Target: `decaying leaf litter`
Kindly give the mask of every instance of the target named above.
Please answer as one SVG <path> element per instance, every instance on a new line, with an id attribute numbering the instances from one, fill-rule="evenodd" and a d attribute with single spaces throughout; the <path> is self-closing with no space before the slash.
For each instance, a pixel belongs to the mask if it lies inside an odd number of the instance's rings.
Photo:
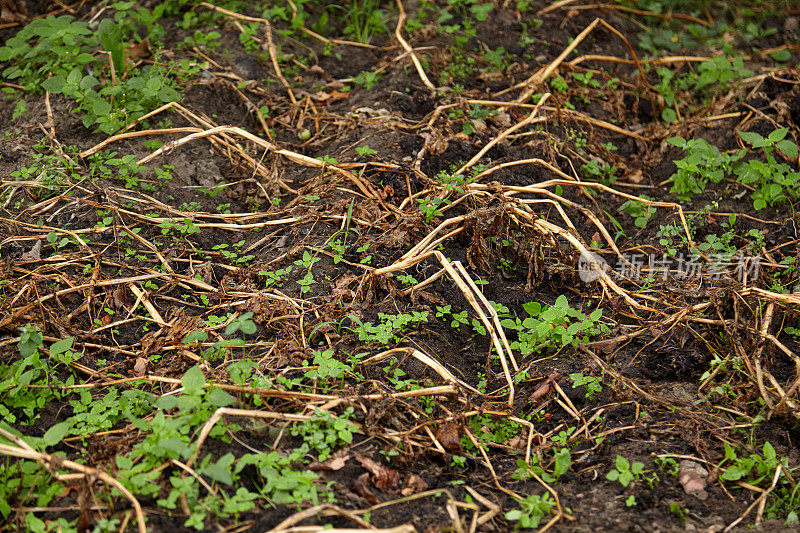
<path id="1" fill-rule="evenodd" d="M 36 73 L 2 50 L 5 126 L 0 146 L 2 177 L 2 443 L 5 465 L 1 513 L 9 529 L 55 530 L 198 529 L 309 531 L 323 527 L 395 531 L 587 530 L 729 530 L 762 524 L 793 531 L 800 495 L 795 481 L 799 372 L 796 292 L 798 141 L 797 5 L 791 3 L 694 6 L 692 2 L 585 4 L 578 2 L 359 2 L 336 8 L 321 2 L 231 2 L 81 2 L 60 7 L 5 1 L 0 28 L 6 41 L 27 26 Z M 90 28 L 102 36 L 73 77 L 36 39 L 51 24 L 63 33 Z M 133 100 L 149 86 L 159 97 Z"/>

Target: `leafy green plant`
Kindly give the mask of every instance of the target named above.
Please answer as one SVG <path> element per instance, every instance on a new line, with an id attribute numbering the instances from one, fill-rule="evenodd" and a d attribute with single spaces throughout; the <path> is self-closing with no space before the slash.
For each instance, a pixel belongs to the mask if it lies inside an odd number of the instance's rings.
<path id="1" fill-rule="evenodd" d="M 372 40 L 373 36 L 388 33 L 388 27 L 386 21 L 387 14 L 385 10 L 381 8 L 381 2 L 378 0 L 352 0 L 349 7 L 342 17 L 346 24 L 344 30 L 344 34 L 349 36 L 358 42 L 363 43 L 368 43 Z"/>
<path id="2" fill-rule="evenodd" d="M 797 158 L 798 148 L 795 143 L 785 138 L 788 132 L 787 128 L 781 128 L 770 133 L 766 138 L 754 132 L 740 132 L 740 137 L 755 149 L 763 149 L 766 157 L 766 162 L 753 158 L 743 161 L 749 150 L 741 149 L 732 154 L 720 153 L 719 149 L 700 139 L 686 141 L 678 136 L 668 139 L 670 143 L 689 152 L 688 156 L 675 162 L 679 170 L 671 177 L 673 184 L 671 191 L 677 194 L 680 200 L 687 201 L 695 194 L 704 191 L 708 182 L 719 183 L 728 175 L 734 174 L 741 183 L 758 187 L 752 194 L 755 209 L 759 209 L 798 197 L 797 186 L 800 181 L 800 173 L 794 172 L 788 164 L 778 162 L 773 154 L 776 149 L 790 158 Z"/>
<path id="3" fill-rule="evenodd" d="M 573 382 L 573 389 L 581 386 L 585 387 L 585 397 L 591 400 L 596 393 L 602 392 L 602 382 L 599 378 L 592 376 L 585 376 L 581 373 L 572 373 L 568 375 Z"/>
<path id="4" fill-rule="evenodd" d="M 5 399 L 0 406 L 0 415 L 5 422 L 16 423 L 23 421 L 31 423 L 38 419 L 42 411 L 50 402 L 62 398 L 62 392 L 57 387 L 76 384 L 73 374 L 62 381 L 48 358 L 42 358 L 43 336 L 34 325 L 27 325 L 20 328 L 20 339 L 17 344 L 20 358 L 8 364 L 0 363 L 0 393 Z M 54 360 L 66 364 L 80 357 L 67 354 L 57 353 Z M 44 387 L 31 387 L 31 385 L 41 385 Z"/>
<path id="5" fill-rule="evenodd" d="M 337 360 L 334 356 L 334 350 L 331 349 L 322 351 L 314 351 L 314 358 L 312 362 L 316 367 L 305 372 L 305 376 L 310 379 L 325 381 L 329 378 L 341 379 L 342 381 L 347 371 L 352 371 L 352 367 Z"/>
<path id="6" fill-rule="evenodd" d="M 675 161 L 678 171 L 670 177 L 673 184 L 670 192 L 675 193 L 681 201 L 688 201 L 695 195 L 704 191 L 708 182 L 719 183 L 733 170 L 733 166 L 745 155 L 746 150 L 742 149 L 733 154 L 721 153 L 718 148 L 701 139 L 684 140 L 680 137 L 673 137 L 668 139 L 669 143 L 689 152 L 685 158 Z"/>
<path id="7" fill-rule="evenodd" d="M 278 287 L 282 287 L 285 279 L 292 270 L 292 266 L 290 265 L 282 269 L 278 269 L 274 271 L 267 271 L 263 270 L 258 272 L 258 274 L 265 277 L 265 287 L 268 288 L 273 286 Z"/>
<path id="8" fill-rule="evenodd" d="M 297 265 L 307 269 L 307 271 L 303 278 L 302 278 L 296 282 L 301 286 L 301 294 L 305 294 L 313 290 L 311 286 L 316 282 L 313 275 L 312 268 L 315 263 L 322 260 L 307 250 L 303 252 L 302 258 L 293 262 Z"/>
<path id="9" fill-rule="evenodd" d="M 618 481 L 623 487 L 627 487 L 634 482 L 643 479 L 652 487 L 653 482 L 659 480 L 655 474 L 649 478 L 645 476 L 644 464 L 638 461 L 630 462 L 623 456 L 617 455 L 614 468 L 607 473 L 606 478 L 611 481 Z"/>
<path id="10" fill-rule="evenodd" d="M 544 518 L 549 515 L 555 506 L 555 502 L 547 491 L 541 496 L 532 493 L 524 499 L 518 500 L 520 508 L 509 511 L 505 513 L 505 519 L 516 522 L 515 529 L 524 528 L 538 528 Z"/>
<path id="11" fill-rule="evenodd" d="M 585 177 L 594 179 L 600 183 L 607 186 L 612 185 L 616 180 L 617 168 L 607 163 L 593 159 L 580 167 L 580 171 Z"/>
<path id="12" fill-rule="evenodd" d="M 385 345 L 392 343 L 399 343 L 407 327 L 413 327 L 417 325 L 428 321 L 428 311 L 412 311 L 412 313 L 402 313 L 395 315 L 391 315 L 382 313 L 378 313 L 379 324 L 374 325 L 370 322 L 366 322 L 362 323 L 352 330 L 358 335 L 359 340 L 368 342 L 375 341 Z"/>
<path id="13" fill-rule="evenodd" d="M 56 75 L 43 82 L 42 87 L 54 94 L 63 94 L 76 100 L 83 113 L 83 124 L 87 127 L 95 126 L 98 130 L 108 134 L 112 134 L 128 123 L 144 116 L 146 112 L 162 104 L 180 100 L 180 94 L 175 89 L 175 81 L 168 76 L 165 68 L 159 65 L 152 65 L 143 68 L 133 75 L 115 84 L 103 86 L 93 74 L 84 75 L 78 67 L 65 75 Z M 94 89 L 99 86 L 99 90 Z"/>
<path id="14" fill-rule="evenodd" d="M 754 132 L 739 132 L 740 137 L 755 149 L 763 149 L 766 156 L 765 163 L 756 159 L 751 159 L 735 168 L 738 179 L 741 183 L 754 185 L 759 188 L 752 194 L 755 209 L 760 210 L 767 206 L 798 197 L 798 187 L 800 183 L 800 172 L 793 172 L 788 164 L 778 162 L 773 154 L 776 149 L 784 154 L 791 160 L 796 160 L 798 156 L 798 148 L 795 143 L 785 138 L 788 132 L 788 128 L 780 128 L 770 133 L 766 138 Z"/>
<path id="15" fill-rule="evenodd" d="M 524 303 L 523 308 L 529 316 L 523 320 L 516 318 L 506 318 L 500 322 L 502 326 L 517 333 L 517 340 L 511 343 L 511 348 L 518 350 L 523 355 L 541 351 L 549 347 L 560 349 L 568 345 L 574 345 L 580 342 L 588 342 L 589 337 L 600 334 L 609 329 L 599 322 L 602 315 L 602 309 L 597 309 L 587 316 L 582 312 L 571 307 L 564 295 L 560 295 L 552 306 L 543 306 L 536 302 Z"/>
<path id="16" fill-rule="evenodd" d="M 380 79 L 380 75 L 377 73 L 369 71 L 361 71 L 357 76 L 353 78 L 353 82 L 366 88 L 371 88 L 377 84 Z"/>
<path id="17" fill-rule="evenodd" d="M 365 156 L 374 154 L 376 151 L 368 146 L 369 145 L 364 145 L 362 146 L 356 147 L 355 150 L 360 156 Z"/>
<path id="18" fill-rule="evenodd" d="M 335 417 L 328 411 L 316 409 L 310 420 L 301 422 L 294 426 L 291 431 L 292 435 L 302 437 L 304 443 L 318 452 L 318 461 L 323 461 L 332 455 L 334 448 L 341 444 L 348 444 L 352 442 L 354 433 L 357 429 L 356 425 L 349 420 L 354 412 L 354 407 L 348 407 L 342 415 Z"/>
<path id="19" fill-rule="evenodd" d="M 730 58 L 728 54 L 722 54 L 701 63 L 697 66 L 698 76 L 695 85 L 695 89 L 702 89 L 713 84 L 718 84 L 721 90 L 726 89 L 731 82 L 740 79 L 753 75 L 752 71 L 745 68 L 741 57 Z"/>
<path id="20" fill-rule="evenodd" d="M 641 228 L 645 228 L 650 220 L 656 212 L 656 208 L 646 204 L 646 203 L 634 200 L 626 200 L 618 209 L 618 211 L 623 212 L 623 211 L 635 219 L 634 222 L 635 226 Z M 641 194 L 640 198 L 644 200 L 651 200 L 646 196 Z"/>
<path id="21" fill-rule="evenodd" d="M 778 456 L 774 447 L 770 442 L 764 442 L 762 449 L 762 454 L 752 453 L 746 456 L 739 456 L 734 448 L 726 442 L 724 448 L 725 455 L 719 466 L 728 465 L 719 477 L 722 481 L 733 482 L 742 481 L 757 487 L 765 487 L 771 485 L 778 466 L 789 475 L 781 475 L 770 495 L 770 503 L 766 507 L 765 517 L 773 519 L 786 519 L 787 524 L 796 524 L 798 515 L 800 511 L 800 495 L 798 487 L 789 476 L 794 469 L 790 469 L 787 458 Z"/>
<path id="22" fill-rule="evenodd" d="M 0 47 L 0 61 L 14 61 L 2 71 L 3 77 L 25 86 L 27 91 L 41 92 L 43 82 L 48 79 L 49 74 L 65 77 L 68 73 L 96 60 L 89 51 L 99 43 L 85 21 L 76 21 L 70 14 L 58 17 L 52 16 L 34 20 L 24 26 L 17 34 L 6 41 L 5 46 Z"/>

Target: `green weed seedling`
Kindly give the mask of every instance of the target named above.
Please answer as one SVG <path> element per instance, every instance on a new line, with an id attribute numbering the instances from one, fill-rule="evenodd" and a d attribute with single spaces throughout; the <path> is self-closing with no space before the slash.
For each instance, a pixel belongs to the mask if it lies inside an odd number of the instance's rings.
<path id="1" fill-rule="evenodd" d="M 266 278 L 265 283 L 265 287 L 268 288 L 273 286 L 278 288 L 282 287 L 285 279 L 292 270 L 292 265 L 287 266 L 287 267 L 273 271 L 259 271 L 258 273 Z"/>
<path id="2" fill-rule="evenodd" d="M 593 159 L 580 167 L 580 171 L 585 177 L 596 180 L 597 182 L 607 186 L 612 185 L 616 180 L 617 168 L 607 163 Z"/>
<path id="3" fill-rule="evenodd" d="M 334 350 L 329 349 L 322 351 L 314 351 L 314 357 L 312 364 L 316 367 L 305 372 L 305 376 L 310 379 L 325 382 L 330 378 L 341 380 L 340 386 L 344 387 L 344 378 L 347 372 L 350 372 L 354 369 L 350 366 L 337 360 L 334 356 Z"/>
<path id="4" fill-rule="evenodd" d="M 522 355 L 540 352 L 546 348 L 553 347 L 558 349 L 581 342 L 588 342 L 589 337 L 597 335 L 607 331 L 607 327 L 599 322 L 602 315 L 602 309 L 597 309 L 587 316 L 582 312 L 571 307 L 564 295 L 560 295 L 552 306 L 543 306 L 536 302 L 524 303 L 523 308 L 529 316 L 523 320 L 516 318 L 506 318 L 500 322 L 502 326 L 517 333 L 518 339 L 511 343 L 511 348 L 519 350 Z"/>
<path id="5" fill-rule="evenodd" d="M 63 381 L 59 377 L 50 359 L 42 356 L 40 351 L 43 347 L 43 335 L 34 325 L 27 325 L 20 328 L 20 339 L 17 345 L 20 357 L 9 364 L 0 363 L 0 394 L 7 399 L 0 407 L 0 420 L 11 424 L 23 422 L 32 423 L 38 419 L 43 409 L 51 402 L 61 399 L 63 395 L 58 387 L 75 385 L 75 378 L 72 374 Z M 66 364 L 77 359 L 81 356 L 72 354 L 66 347 L 59 353 L 59 344 L 55 343 L 57 352 L 53 360 Z M 40 388 L 29 387 L 34 384 L 47 386 Z M 64 342 L 60 346 L 66 346 Z"/>
<path id="6" fill-rule="evenodd" d="M 385 10 L 381 8 L 381 2 L 378 0 L 352 0 L 348 9 L 341 5 L 341 8 L 346 10 L 341 18 L 345 23 L 344 34 L 361 43 L 369 43 L 374 36 L 388 33 L 387 18 L 387 14 Z"/>
<path id="7" fill-rule="evenodd" d="M 588 399 L 593 399 L 595 393 L 602 392 L 602 383 L 601 379 L 591 376 L 585 376 L 581 373 L 572 373 L 568 375 L 573 382 L 573 389 L 584 385 L 585 389 L 585 397 Z"/>
<path id="8" fill-rule="evenodd" d="M 312 254 L 308 251 L 304 251 L 301 259 L 295 261 L 294 264 L 307 269 L 305 276 L 296 282 L 301 286 L 301 294 L 305 294 L 313 290 L 311 286 L 316 282 L 313 275 L 312 268 L 315 263 L 322 259 L 315 256 L 317 255 Z"/>
<path id="9" fill-rule="evenodd" d="M 449 171 L 441 171 L 433 178 L 443 185 L 442 190 L 439 195 L 426 197 L 418 199 L 419 208 L 426 222 L 430 222 L 434 218 L 442 216 L 441 207 L 450 205 L 454 202 L 450 199 L 453 196 L 459 196 L 464 194 L 464 186 L 475 181 L 478 175 L 486 169 L 483 165 L 477 165 L 471 169 L 468 175 L 458 175 L 456 173 L 461 163 L 451 166 Z"/>
<path id="10" fill-rule="evenodd" d="M 673 185 L 670 192 L 675 193 L 681 201 L 685 202 L 690 200 L 694 195 L 703 192 L 709 182 L 717 184 L 733 171 L 733 167 L 746 153 L 745 148 L 732 154 L 721 153 L 718 148 L 701 139 L 684 140 L 680 137 L 673 137 L 668 139 L 669 143 L 688 152 L 687 157 L 674 161 L 678 169 L 671 177 Z"/>
<path id="11" fill-rule="evenodd" d="M 752 453 L 746 456 L 739 456 L 729 444 L 725 443 L 724 449 L 725 455 L 719 466 L 728 465 L 719 476 L 721 480 L 729 482 L 743 481 L 753 486 L 766 488 L 772 484 L 778 466 L 789 475 L 780 475 L 777 480 L 775 488 L 771 492 L 769 502 L 766 506 L 764 516 L 769 519 L 785 519 L 787 525 L 797 525 L 800 511 L 800 490 L 791 478 L 791 474 L 795 469 L 789 468 L 787 458 L 778 456 L 772 444 L 766 441 L 762 448 L 762 454 Z"/>
<path id="12" fill-rule="evenodd" d="M 645 477 L 644 464 L 637 461 L 632 463 L 622 456 L 617 455 L 614 468 L 607 473 L 606 478 L 611 481 L 618 481 L 623 487 L 627 487 L 636 481 L 644 479 L 652 489 L 653 483 L 658 480 L 656 473 L 649 477 Z"/>
<path id="13" fill-rule="evenodd" d="M 766 157 L 766 162 L 753 158 L 743 161 L 748 152 L 745 148 L 730 154 L 720 152 L 718 148 L 701 139 L 687 141 L 679 137 L 669 138 L 668 142 L 687 151 L 688 155 L 683 159 L 675 161 L 678 170 L 671 178 L 673 185 L 671 192 L 676 193 L 681 201 L 688 201 L 693 195 L 704 191 L 708 182 L 719 183 L 727 176 L 733 174 L 741 184 L 756 186 L 756 190 L 752 194 L 754 208 L 758 210 L 798 197 L 798 184 L 800 184 L 800 173 L 794 172 L 788 164 L 778 162 L 773 154 L 776 149 L 791 159 L 797 159 L 798 148 L 795 143 L 785 138 L 788 132 L 787 128 L 781 128 L 770 133 L 766 138 L 754 132 L 740 132 L 739 136 L 755 150 L 763 149 Z"/>
<path id="14" fill-rule="evenodd" d="M 542 496 L 531 494 L 524 499 L 518 500 L 520 508 L 509 511 L 505 513 L 505 518 L 510 521 L 516 522 L 515 526 L 515 530 L 521 528 L 529 528 L 533 529 L 538 528 L 544 518 L 551 514 L 552 510 L 555 506 L 555 502 L 549 493 L 545 492 Z"/>
<path id="15" fill-rule="evenodd" d="M 729 84 L 733 81 L 752 76 L 753 72 L 745 68 L 741 57 L 731 58 L 729 53 L 725 53 L 717 56 L 701 63 L 697 66 L 698 76 L 695 85 L 695 89 L 699 90 L 707 87 L 713 84 L 717 84 L 720 90 L 726 90 Z"/>
<path id="16" fill-rule="evenodd" d="M 352 330 L 357 334 L 360 341 L 369 342 L 375 341 L 385 345 L 392 343 L 399 343 L 404 335 L 406 328 L 413 327 L 428 321 L 428 311 L 413 311 L 410 314 L 404 313 L 393 315 L 378 313 L 379 324 L 374 325 L 370 322 L 362 323 Z"/>
<path id="17" fill-rule="evenodd" d="M 788 164 L 778 162 L 773 154 L 776 149 L 784 154 L 791 160 L 796 161 L 798 156 L 798 148 L 795 143 L 785 138 L 788 132 L 788 128 L 781 128 L 772 132 L 765 138 L 754 132 L 739 132 L 740 137 L 754 149 L 763 149 L 766 156 L 765 163 L 756 159 L 751 159 L 737 167 L 736 172 L 739 181 L 744 184 L 754 185 L 758 188 L 752 195 L 754 208 L 758 210 L 771 205 L 799 197 L 798 189 L 800 185 L 800 172 L 793 172 Z"/>
<path id="18" fill-rule="evenodd" d="M 646 228 L 649 221 L 656 213 L 656 208 L 639 201 L 633 200 L 626 200 L 618 209 L 619 212 L 625 212 L 629 215 L 634 218 L 634 223 L 636 227 L 642 228 Z M 640 198 L 644 200 L 650 200 L 650 198 L 642 194 Z"/>
<path id="19" fill-rule="evenodd" d="M 571 453 L 567 448 L 563 448 L 554 453 L 553 462 L 553 470 L 552 475 L 540 465 L 537 456 L 533 455 L 531 458 L 531 464 L 522 459 L 517 459 L 517 468 L 512 476 L 516 480 L 525 480 L 532 479 L 534 474 L 548 483 L 555 483 L 565 473 L 571 469 Z"/>
<path id="20" fill-rule="evenodd" d="M 353 78 L 353 82 L 366 88 L 371 88 L 377 84 L 380 79 L 380 75 L 377 73 L 369 71 L 361 71 L 357 76 Z"/>
<path id="21" fill-rule="evenodd" d="M 348 407 L 341 416 L 335 417 L 328 411 L 316 409 L 310 420 L 300 422 L 291 429 L 292 435 L 302 437 L 303 442 L 318 452 L 318 461 L 323 461 L 331 456 L 335 448 L 342 444 L 351 444 L 357 426 L 349 420 L 354 413 L 354 407 Z"/>

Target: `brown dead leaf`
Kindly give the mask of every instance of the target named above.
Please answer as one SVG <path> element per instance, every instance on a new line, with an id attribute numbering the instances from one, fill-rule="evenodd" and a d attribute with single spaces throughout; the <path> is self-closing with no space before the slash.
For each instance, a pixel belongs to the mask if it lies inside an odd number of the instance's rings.
<path id="1" fill-rule="evenodd" d="M 149 42 L 146 38 L 140 42 L 136 43 L 132 41 L 129 44 L 127 51 L 130 58 L 135 60 L 149 58 L 152 54 L 152 53 L 149 47 Z"/>
<path id="2" fill-rule="evenodd" d="M 149 363 L 149 359 L 142 357 L 137 357 L 133 370 L 135 376 L 140 377 L 146 374 L 147 367 Z"/>
<path id="3" fill-rule="evenodd" d="M 326 93 L 322 91 L 313 96 L 314 100 L 321 105 L 325 106 L 345 99 L 349 98 L 349 92 L 341 92 L 333 89 L 330 93 Z"/>
<path id="4" fill-rule="evenodd" d="M 682 460 L 680 463 L 679 476 L 679 480 L 684 489 L 687 494 L 695 494 L 701 497 L 701 492 L 705 492 L 704 490 L 706 486 L 709 473 L 705 468 L 698 463 L 690 460 Z"/>
<path id="5" fill-rule="evenodd" d="M 354 274 L 349 272 L 339 278 L 331 285 L 333 296 L 344 299 L 353 299 L 355 296 L 355 292 L 347 287 L 359 277 Z"/>
<path id="6" fill-rule="evenodd" d="M 121 285 L 112 291 L 112 298 L 113 304 L 116 309 L 121 309 L 125 308 L 131 304 L 127 296 L 126 286 Z"/>
<path id="7" fill-rule="evenodd" d="M 320 471 L 324 470 L 333 471 L 337 471 L 343 468 L 351 456 L 344 450 L 339 450 L 326 460 L 322 462 L 313 462 L 308 465 L 309 470 Z"/>
<path id="8" fill-rule="evenodd" d="M 601 353 L 608 354 L 612 352 L 617 348 L 618 342 L 614 341 L 609 341 L 598 345 L 594 348 L 596 353 Z"/>
<path id="9" fill-rule="evenodd" d="M 637 184 L 643 181 L 644 178 L 643 173 L 641 169 L 638 169 L 627 176 L 627 181 L 631 182 L 632 183 Z"/>
<path id="10" fill-rule="evenodd" d="M 39 261 L 41 258 L 41 254 L 42 242 L 40 238 L 36 242 L 28 252 L 23 253 L 20 257 L 20 261 Z"/>
<path id="11" fill-rule="evenodd" d="M 428 484 L 419 476 L 412 473 L 407 475 L 404 481 L 405 487 L 400 491 L 403 496 L 409 496 L 416 493 L 422 492 L 428 488 Z"/>
<path id="12" fill-rule="evenodd" d="M 384 187 L 380 192 L 381 199 L 385 200 L 394 196 L 395 194 L 394 188 L 390 185 L 386 184 Z"/>
<path id="13" fill-rule="evenodd" d="M 335 80 L 325 84 L 325 88 L 329 90 L 336 91 L 337 91 L 345 87 L 345 83 L 337 80 Z"/>
<path id="14" fill-rule="evenodd" d="M 359 462 L 371 475 L 372 481 L 376 488 L 383 492 L 392 493 L 398 492 L 402 479 L 400 473 L 393 469 L 383 467 L 382 465 L 369 458 L 356 453 L 355 457 Z"/>
<path id="15" fill-rule="evenodd" d="M 440 426 L 436 433 L 436 438 L 444 448 L 453 453 L 457 453 L 461 451 L 460 434 L 460 428 L 458 424 L 452 421 L 448 421 Z"/>
<path id="16" fill-rule="evenodd" d="M 375 495 L 367 485 L 367 481 L 369 478 L 369 473 L 363 473 L 354 481 L 353 486 L 353 491 L 373 504 L 377 503 L 377 499 Z"/>
<path id="17" fill-rule="evenodd" d="M 495 82 L 503 79 L 504 75 L 501 71 L 484 71 L 479 74 L 478 77 L 481 81 L 488 82 Z"/>
<path id="18" fill-rule="evenodd" d="M 327 76 L 327 75 L 324 69 L 318 65 L 314 65 L 309 68 L 306 71 L 307 74 L 313 74 L 323 78 Z"/>
<path id="19" fill-rule="evenodd" d="M 554 371 L 545 379 L 529 397 L 528 400 L 530 402 L 536 402 L 546 395 L 550 390 L 551 384 L 559 379 L 560 379 L 561 375 L 558 371 Z"/>

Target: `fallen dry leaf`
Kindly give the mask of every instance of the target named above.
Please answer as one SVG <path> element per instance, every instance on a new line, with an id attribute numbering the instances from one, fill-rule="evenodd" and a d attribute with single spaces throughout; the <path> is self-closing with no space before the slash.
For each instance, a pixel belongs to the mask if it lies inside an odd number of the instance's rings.
<path id="1" fill-rule="evenodd" d="M 333 297 L 344 298 L 352 299 L 355 297 L 355 292 L 348 288 L 349 284 L 358 278 L 355 274 L 348 272 L 339 278 L 332 284 L 331 283 Z"/>
<path id="2" fill-rule="evenodd" d="M 375 495 L 367 485 L 367 481 L 369 477 L 369 473 L 363 473 L 354 481 L 353 486 L 353 491 L 373 504 L 377 503 L 377 499 Z"/>
<path id="3" fill-rule="evenodd" d="M 41 258 L 41 254 L 42 242 L 40 238 L 36 242 L 28 252 L 23 253 L 20 257 L 20 261 L 39 261 Z"/>
<path id="4" fill-rule="evenodd" d="M 144 59 L 150 57 L 152 53 L 149 47 L 149 42 L 146 38 L 140 42 L 136 43 L 132 42 L 127 49 L 128 55 L 131 59 Z"/>
<path id="5" fill-rule="evenodd" d="M 684 489 L 687 494 L 698 494 L 703 492 L 706 486 L 709 472 L 698 463 L 690 460 L 682 460 L 679 465 L 679 480 Z"/>
<path id="6" fill-rule="evenodd" d="M 399 472 L 393 469 L 386 468 L 373 460 L 357 453 L 355 456 L 361 465 L 371 474 L 372 481 L 376 488 L 384 492 L 397 492 L 402 480 Z"/>
<path id="7" fill-rule="evenodd" d="M 147 358 L 141 357 L 137 357 L 133 370 L 134 374 L 138 377 L 144 376 L 146 372 L 149 361 Z"/>
<path id="8" fill-rule="evenodd" d="M 333 456 L 322 462 L 313 462 L 309 464 L 308 469 L 316 471 L 328 470 L 331 471 L 337 471 L 343 468 L 351 456 L 343 450 L 338 450 Z"/>
<path id="9" fill-rule="evenodd" d="M 126 287 L 127 286 L 121 285 L 113 290 L 112 295 L 114 307 L 119 310 L 127 307 L 130 303 L 127 296 Z"/>
<path id="10" fill-rule="evenodd" d="M 322 91 L 319 92 L 312 97 L 316 100 L 318 104 L 323 105 L 328 105 L 349 98 L 349 93 L 334 90 L 329 93 L 326 93 Z"/>
<path id="11" fill-rule="evenodd" d="M 444 448 L 453 453 L 457 453 L 461 451 L 460 434 L 460 426 L 454 422 L 450 421 L 441 425 L 435 435 L 437 439 Z"/>
<path id="12" fill-rule="evenodd" d="M 627 181 L 636 184 L 640 183 L 644 178 L 643 173 L 641 169 L 635 171 L 627 176 Z"/>
<path id="13" fill-rule="evenodd" d="M 536 402 L 546 395 L 550 390 L 551 384 L 559 379 L 560 379 L 561 375 L 558 371 L 554 371 L 545 379 L 529 397 L 528 400 L 530 402 Z"/>
<path id="14" fill-rule="evenodd" d="M 428 484 L 419 476 L 412 473 L 407 475 L 404 481 L 405 487 L 400 491 L 402 495 L 407 496 L 424 491 L 428 488 Z"/>

